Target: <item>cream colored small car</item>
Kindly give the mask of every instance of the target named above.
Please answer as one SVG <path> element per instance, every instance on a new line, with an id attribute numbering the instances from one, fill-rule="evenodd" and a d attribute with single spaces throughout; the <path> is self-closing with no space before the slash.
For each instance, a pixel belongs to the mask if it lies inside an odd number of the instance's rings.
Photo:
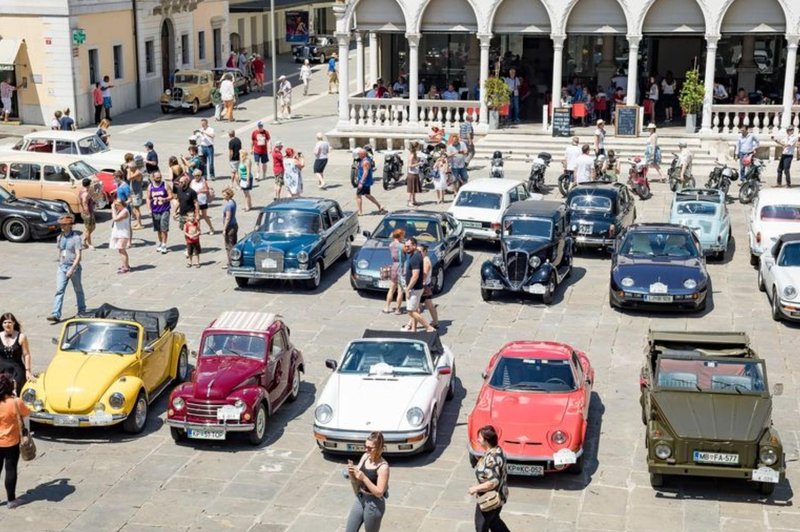
<path id="1" fill-rule="evenodd" d="M 213 106 L 211 93 L 214 88 L 214 74 L 208 70 L 181 70 L 175 73 L 173 88 L 165 90 L 160 99 L 161 111 L 166 114 L 175 109 L 190 109 L 192 114 L 196 114 L 201 107 Z"/>

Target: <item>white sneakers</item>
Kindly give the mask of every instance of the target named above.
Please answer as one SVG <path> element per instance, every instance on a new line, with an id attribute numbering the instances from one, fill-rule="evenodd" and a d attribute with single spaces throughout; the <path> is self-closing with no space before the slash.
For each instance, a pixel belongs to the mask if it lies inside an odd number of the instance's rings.
<path id="1" fill-rule="evenodd" d="M 167 246 L 164 244 L 159 243 L 156 247 L 156 251 L 157 253 L 159 252 L 163 254 L 166 254 L 168 251 Z"/>

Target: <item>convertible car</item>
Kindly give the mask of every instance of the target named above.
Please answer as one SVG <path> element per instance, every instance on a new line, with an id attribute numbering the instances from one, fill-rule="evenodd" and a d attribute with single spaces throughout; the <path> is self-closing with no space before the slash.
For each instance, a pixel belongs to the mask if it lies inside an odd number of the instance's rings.
<path id="1" fill-rule="evenodd" d="M 358 220 L 355 212 L 343 212 L 335 200 L 320 198 L 293 198 L 274 201 L 263 209 L 258 218 L 255 230 L 244 237 L 231 250 L 231 265 L 228 270 L 240 288 L 247 286 L 249 279 L 271 279 L 302 280 L 310 290 L 319 287 L 323 270 L 331 266 L 342 257 L 346 260 L 351 256 L 354 237 L 358 230 Z"/>
<path id="2" fill-rule="evenodd" d="M 731 232 L 731 220 L 726 204 L 726 197 L 723 191 L 715 189 L 684 189 L 675 193 L 672 203 L 669 223 L 683 225 L 692 229 L 698 238 L 704 255 L 712 255 L 716 258 L 723 259 L 728 248 Z"/>
<path id="3" fill-rule="evenodd" d="M 425 211 L 411 211 L 405 210 L 391 213 L 382 220 L 374 232 L 365 231 L 364 235 L 367 239 L 351 262 L 351 286 L 357 290 L 385 290 L 389 288 L 390 279 L 381 277 L 382 267 L 391 266 L 392 262 L 389 247 L 392 232 L 397 229 L 404 229 L 406 238 L 414 237 L 421 243 L 425 243 L 429 245 L 428 255 L 432 263 L 433 293 L 440 293 L 444 287 L 445 271 L 451 264 L 460 265 L 464 258 L 464 230 L 461 223 L 449 214 Z"/>
<path id="4" fill-rule="evenodd" d="M 54 236 L 60 233 L 60 227 L 57 220 L 63 215 L 69 213 L 69 208 L 66 202 L 18 198 L 0 185 L 0 230 L 4 238 L 11 242 L 24 242 L 32 239 L 42 239 Z"/>
<path id="5" fill-rule="evenodd" d="M 800 296 L 797 291 L 800 287 L 800 233 L 783 234 L 771 249 L 761 255 L 758 276 L 758 285 L 760 290 L 767 293 L 768 298 L 771 303 L 773 319 L 777 321 L 783 320 L 800 321 Z"/>
<path id="6" fill-rule="evenodd" d="M 329 453 L 360 453 L 365 451 L 364 442 L 371 431 L 381 431 L 384 435 L 386 452 L 394 454 L 411 454 L 421 451 L 432 452 L 436 446 L 439 420 L 447 399 L 452 399 L 455 391 L 455 362 L 453 352 L 441 343 L 438 333 L 387 331 L 366 330 L 362 338 L 349 343 L 340 361 L 326 360 L 326 366 L 334 371 L 320 395 L 314 414 L 314 435 L 320 450 Z"/>
<path id="7" fill-rule="evenodd" d="M 468 421 L 469 449 L 470 461 L 474 467 L 483 452 L 477 440 L 477 430 L 490 423 L 497 430 L 500 444 L 508 459 L 508 475 L 541 476 L 546 472 L 567 471 L 580 474 L 584 463 L 584 447 L 594 375 L 594 371 L 586 355 L 565 344 L 549 342 L 520 341 L 506 344 L 492 357 L 484 374 L 484 382 Z"/>
<path id="8" fill-rule="evenodd" d="M 610 184 L 599 182 L 592 182 L 577 186 L 570 190 L 565 201 L 568 207 L 568 224 L 576 247 L 589 246 L 605 247 L 613 244 L 615 237 L 633 223 L 636 218 L 636 210 L 632 196 L 625 185 L 617 183 Z"/>
<path id="9" fill-rule="evenodd" d="M 771 248 L 782 234 L 797 232 L 800 227 L 800 189 L 775 189 L 761 190 L 751 212 L 749 223 L 750 262 L 754 266 L 759 264 L 758 256 Z"/>
<path id="10" fill-rule="evenodd" d="M 71 319 L 64 323 L 60 339 L 53 339 L 58 348 L 47 370 L 25 385 L 21 397 L 31 411 L 30 418 L 34 422 L 58 426 L 79 427 L 112 425 L 121 423 L 124 431 L 130 433 L 140 433 L 145 427 L 149 405 L 173 382 L 181 382 L 189 376 L 188 353 L 185 336 L 175 330 L 179 316 L 177 308 L 160 312 L 122 309 L 105 303 L 90 316 Z"/>
<path id="11" fill-rule="evenodd" d="M 698 239 L 692 230 L 686 227 L 670 224 L 635 224 L 623 233 L 616 241 L 611 268 L 609 302 L 612 307 L 623 308 L 635 308 L 646 307 L 656 309 L 675 308 L 701 311 L 706 307 L 709 283 L 705 262 Z"/>

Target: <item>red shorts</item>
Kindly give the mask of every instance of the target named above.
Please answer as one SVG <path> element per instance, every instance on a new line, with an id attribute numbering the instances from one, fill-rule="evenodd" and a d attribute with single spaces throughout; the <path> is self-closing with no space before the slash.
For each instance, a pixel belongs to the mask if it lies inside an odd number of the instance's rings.
<path id="1" fill-rule="evenodd" d="M 263 83 L 265 78 L 264 77 L 264 73 L 256 73 L 255 76 L 256 81 L 260 83 Z"/>

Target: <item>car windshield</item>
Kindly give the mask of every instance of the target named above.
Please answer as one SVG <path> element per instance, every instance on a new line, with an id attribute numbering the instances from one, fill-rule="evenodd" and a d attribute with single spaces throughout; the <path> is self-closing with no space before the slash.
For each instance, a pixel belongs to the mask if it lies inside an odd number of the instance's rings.
<path id="1" fill-rule="evenodd" d="M 612 202 L 611 198 L 589 194 L 582 195 L 575 195 L 570 201 L 569 208 L 577 210 L 585 210 L 603 212 L 610 212 L 612 209 Z"/>
<path id="2" fill-rule="evenodd" d="M 717 212 L 717 205 L 709 202 L 691 201 L 683 201 L 678 203 L 676 208 L 677 214 L 686 215 L 715 216 Z"/>
<path id="3" fill-rule="evenodd" d="M 76 351 L 86 353 L 103 353 L 132 354 L 138 352 L 139 334 L 139 329 L 133 325 L 102 321 L 79 321 L 68 324 L 63 335 L 60 347 L 61 351 Z"/>
<path id="4" fill-rule="evenodd" d="M 351 343 L 343 359 L 338 371 L 347 374 L 372 375 L 395 375 L 399 374 L 422 375 L 429 375 L 432 371 L 428 356 L 423 342 L 415 341 L 356 341 Z"/>
<path id="5" fill-rule="evenodd" d="M 760 220 L 777 220 L 783 222 L 800 222 L 800 206 L 792 205 L 767 205 L 762 208 L 760 214 Z"/>
<path id="6" fill-rule="evenodd" d="M 782 249 L 778 261 L 778 266 L 785 267 L 800 267 L 800 242 L 797 243 L 785 244 Z"/>
<path id="7" fill-rule="evenodd" d="M 100 138 L 94 135 L 80 139 L 78 142 L 79 153 L 85 155 L 90 155 L 103 152 L 109 149 Z"/>
<path id="8" fill-rule="evenodd" d="M 203 342 L 203 346 L 200 352 L 200 357 L 225 356 L 238 356 L 256 359 L 264 359 L 266 352 L 266 341 L 263 336 L 255 335 L 231 333 L 216 333 L 206 335 Z"/>
<path id="9" fill-rule="evenodd" d="M 455 207 L 466 207 L 486 209 L 497 210 L 501 209 L 502 200 L 502 196 L 496 193 L 492 193 L 475 191 L 461 191 L 455 202 Z"/>
<path id="10" fill-rule="evenodd" d="M 507 218 L 503 219 L 503 234 L 506 236 L 511 236 L 519 238 L 523 238 L 527 237 L 534 238 L 551 238 L 553 222 L 549 219 L 533 218 Z"/>
<path id="11" fill-rule="evenodd" d="M 310 234 L 319 234 L 321 229 L 320 217 L 317 213 L 293 211 L 274 210 L 276 211 L 267 211 L 260 214 L 256 229 L 260 232 L 275 233 Z"/>
<path id="12" fill-rule="evenodd" d="M 0 185 L 0 202 L 4 202 L 9 200 L 13 200 L 14 196 L 4 188 Z"/>
<path id="13" fill-rule="evenodd" d="M 571 391 L 576 389 L 574 374 L 569 360 L 520 358 L 512 357 L 501 357 L 492 374 L 489 385 L 496 389 L 509 390 L 556 392 L 564 392 Z"/>
<path id="14" fill-rule="evenodd" d="M 692 391 L 708 391 L 744 394 L 749 393 L 761 393 L 765 391 L 764 373 L 762 362 L 735 360 L 727 361 L 713 360 L 698 358 L 673 358 L 661 356 L 658 360 L 656 372 L 656 386 L 660 389 L 676 389 Z"/>
<path id="15" fill-rule="evenodd" d="M 637 256 L 683 258 L 699 257 L 699 251 L 690 235 L 686 233 L 662 232 L 635 232 L 629 234 L 622 243 L 619 253 L 626 256 Z"/>
<path id="16" fill-rule="evenodd" d="M 84 178 L 93 178 L 97 172 L 97 170 L 83 161 L 77 161 L 67 166 L 76 180 L 81 180 Z"/>
<path id="17" fill-rule="evenodd" d="M 199 79 L 197 75 L 179 74 L 175 74 L 175 84 L 184 84 L 195 85 L 199 83 Z"/>
<path id="18" fill-rule="evenodd" d="M 405 233 L 405 239 L 413 237 L 419 241 L 428 242 L 437 242 L 441 240 L 440 229 L 440 223 L 435 219 L 403 218 L 392 216 L 394 217 L 384 219 L 376 230 L 372 235 L 372 239 L 387 240 L 391 238 L 391 233 L 397 229 L 402 229 Z"/>

